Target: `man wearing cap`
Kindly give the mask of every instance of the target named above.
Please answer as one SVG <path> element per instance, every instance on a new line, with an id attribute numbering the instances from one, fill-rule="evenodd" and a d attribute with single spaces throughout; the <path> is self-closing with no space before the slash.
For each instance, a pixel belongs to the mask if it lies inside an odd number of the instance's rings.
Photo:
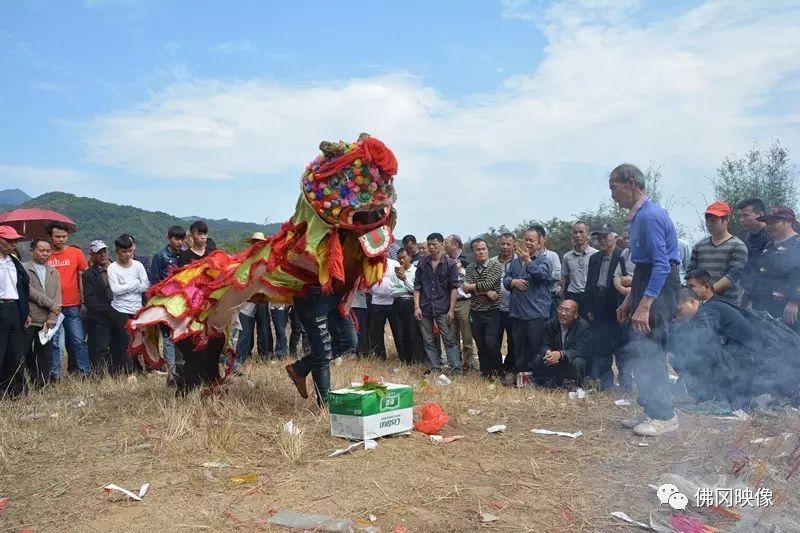
<path id="1" fill-rule="evenodd" d="M 591 233 L 597 238 L 601 250 L 589 258 L 588 272 L 586 286 L 586 314 L 592 326 L 593 343 L 589 370 L 592 377 L 599 380 L 602 389 L 611 389 L 614 384 L 614 376 L 612 368 L 613 355 L 619 344 L 621 329 L 617 321 L 616 310 L 622 301 L 613 284 L 614 273 L 617 267 L 621 267 L 621 250 L 616 247 L 617 235 L 612 225 L 606 224 Z M 622 372 L 625 367 L 618 358 L 621 385 L 625 384 L 626 389 L 630 388 L 630 371 Z"/>
<path id="2" fill-rule="evenodd" d="M 101 240 L 95 240 L 90 243 L 90 266 L 82 274 L 84 299 L 86 310 L 84 319 L 87 332 L 88 350 L 92 367 L 95 371 L 106 372 L 111 372 L 111 346 L 119 344 L 118 331 L 112 319 L 112 306 L 113 294 L 110 287 L 107 271 L 110 261 L 107 245 Z"/>
<path id="3" fill-rule="evenodd" d="M 54 327 L 56 323 L 61 310 L 61 298 L 60 277 L 57 271 L 46 264 L 51 254 L 51 246 L 48 240 L 40 239 L 33 239 L 31 243 L 31 252 L 32 260 L 23 263 L 29 278 L 29 304 L 30 322 L 25 331 L 25 360 L 30 380 L 35 388 L 40 388 L 49 382 L 52 356 L 52 338 L 43 344 L 38 335 L 43 329 L 48 330 Z"/>
<path id="4" fill-rule="evenodd" d="M 771 240 L 762 254 L 752 289 L 752 309 L 765 311 L 776 318 L 780 318 L 795 331 L 800 332 L 800 321 L 798 321 L 798 304 L 800 304 L 800 236 L 796 231 L 796 218 L 793 210 L 786 207 L 775 207 L 757 219 L 766 223 L 766 231 Z"/>
<path id="5" fill-rule="evenodd" d="M 0 229 L 0 399 L 18 396 L 24 392 L 23 372 L 21 368 L 24 351 L 24 330 L 30 325 L 29 308 L 29 278 L 22 264 L 12 255 L 17 241 L 23 237 L 11 227 L 3 225 Z"/>
<path id="6" fill-rule="evenodd" d="M 620 164 L 609 174 L 609 183 L 612 199 L 622 207 L 630 210 L 627 217 L 630 223 L 631 258 L 636 265 L 630 291 L 616 312 L 620 323 L 630 323 L 628 342 L 623 357 L 629 357 L 638 391 L 638 402 L 644 409 L 644 416 L 623 420 L 621 424 L 642 436 L 658 436 L 678 429 L 678 421 L 673 408 L 668 379 L 665 350 L 669 326 L 675 316 L 680 285 L 678 266 L 681 260 L 675 227 L 667 212 L 648 199 L 645 193 L 645 178 L 640 169 L 630 164 Z"/>
<path id="7" fill-rule="evenodd" d="M 732 210 L 726 202 L 717 201 L 708 206 L 705 213 L 705 223 L 710 235 L 697 243 L 692 249 L 688 271 L 705 271 L 710 273 L 717 299 L 737 305 L 741 302 L 742 290 L 738 283 L 747 263 L 748 252 L 746 246 L 742 240 L 730 234 L 728 227 Z"/>

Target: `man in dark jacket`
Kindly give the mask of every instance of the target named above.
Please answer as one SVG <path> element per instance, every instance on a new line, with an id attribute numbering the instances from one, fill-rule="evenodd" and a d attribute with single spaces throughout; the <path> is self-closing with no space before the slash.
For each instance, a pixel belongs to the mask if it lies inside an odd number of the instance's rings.
<path id="1" fill-rule="evenodd" d="M 618 266 L 624 271 L 626 267 L 621 258 L 622 250 L 616 247 L 616 233 L 611 225 L 605 224 L 591 234 L 597 238 L 600 248 L 599 252 L 592 255 L 589 259 L 585 301 L 587 305 L 585 316 L 587 316 L 592 326 L 594 343 L 590 365 L 590 373 L 592 377 L 599 380 L 602 389 L 612 388 L 614 384 L 614 376 L 612 368 L 613 355 L 620 345 L 622 330 L 617 320 L 616 311 L 621 302 L 621 298 L 613 283 L 614 274 Z M 632 378 L 630 370 L 618 355 L 616 364 L 620 370 L 620 384 L 623 389 L 630 391 L 632 386 Z"/>
<path id="2" fill-rule="evenodd" d="M 111 370 L 111 357 L 110 346 L 117 340 L 118 330 L 113 324 L 111 303 L 113 296 L 109 284 L 107 274 L 107 268 L 110 263 L 108 249 L 104 241 L 96 240 L 91 243 L 89 250 L 91 266 L 82 273 L 83 284 L 86 313 L 84 318 L 88 339 L 88 347 L 91 364 L 95 370 Z"/>
<path id="3" fill-rule="evenodd" d="M 21 367 L 24 353 L 24 330 L 30 324 L 29 309 L 29 278 L 24 268 L 18 259 L 12 255 L 17 241 L 23 238 L 11 226 L 0 226 L 0 399 L 19 396 L 24 390 L 23 372 Z"/>
<path id="4" fill-rule="evenodd" d="M 591 339 L 591 327 L 587 321 L 579 316 L 579 309 L 577 301 L 566 299 L 558 306 L 556 319 L 552 319 L 548 322 L 543 342 L 536 364 L 534 374 L 534 382 L 539 385 L 554 387 L 562 386 L 566 380 L 573 381 L 580 386 L 586 374 L 589 356 L 588 349 Z"/>

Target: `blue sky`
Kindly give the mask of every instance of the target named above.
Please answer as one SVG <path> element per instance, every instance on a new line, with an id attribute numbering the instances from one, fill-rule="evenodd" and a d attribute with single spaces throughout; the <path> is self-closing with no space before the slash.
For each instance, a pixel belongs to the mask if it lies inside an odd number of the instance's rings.
<path id="1" fill-rule="evenodd" d="M 297 195 L 297 178 L 321 139 L 353 138 L 364 129 L 383 139 L 398 155 L 399 232 L 476 234 L 490 226 L 570 214 L 595 207 L 607 197 L 606 172 L 622 160 L 661 166 L 677 219 L 690 226 L 711 193 L 707 180 L 722 157 L 777 138 L 800 158 L 800 6 L 795 2 L 639 2 L 635 0 L 377 2 L 214 2 L 135 0 L 35 1 L 5 2 L 0 8 L 0 67 L 5 72 L 0 110 L 0 188 L 19 187 L 33 196 L 54 189 L 181 215 L 195 214 L 252 221 L 281 221 L 289 215 Z"/>

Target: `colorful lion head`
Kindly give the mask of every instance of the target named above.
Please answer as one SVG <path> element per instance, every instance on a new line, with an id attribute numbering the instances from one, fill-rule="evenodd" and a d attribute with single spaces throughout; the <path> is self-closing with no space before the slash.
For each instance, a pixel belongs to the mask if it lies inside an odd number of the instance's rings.
<path id="1" fill-rule="evenodd" d="M 381 141 L 362 133 L 356 142 L 348 143 L 341 141 L 337 143 L 325 142 L 320 143 L 321 154 L 308 164 L 300 182 L 306 199 L 320 217 L 332 225 L 346 229 L 370 230 L 388 223 L 396 197 L 393 182 L 397 169 L 397 161 L 393 153 Z"/>

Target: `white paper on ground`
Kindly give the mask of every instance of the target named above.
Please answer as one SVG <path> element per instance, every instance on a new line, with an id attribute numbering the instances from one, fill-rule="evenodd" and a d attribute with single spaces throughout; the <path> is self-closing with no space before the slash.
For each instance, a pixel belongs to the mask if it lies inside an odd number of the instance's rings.
<path id="1" fill-rule="evenodd" d="M 752 417 L 748 414 L 742 410 L 733 411 L 732 416 L 717 416 L 713 418 L 721 420 L 730 420 L 749 421 Z"/>
<path id="2" fill-rule="evenodd" d="M 493 425 L 485 430 L 489 433 L 493 433 L 502 432 L 506 430 L 508 426 L 500 424 L 502 425 Z"/>
<path id="3" fill-rule="evenodd" d="M 107 494 L 109 494 L 113 491 L 119 491 L 130 499 L 137 501 L 141 501 L 141 500 L 147 492 L 149 488 L 149 483 L 145 483 L 140 487 L 138 495 L 128 490 L 118 486 L 114 484 L 110 484 L 103 487 Z"/>
<path id="4" fill-rule="evenodd" d="M 352 451 L 361 446 L 363 446 L 365 450 L 372 450 L 377 448 L 378 445 L 376 440 L 369 439 L 369 440 L 357 442 L 348 446 L 347 448 L 342 449 L 338 449 L 331 453 L 328 457 L 336 457 L 347 453 Z"/>
<path id="5" fill-rule="evenodd" d="M 564 432 L 558 431 L 553 431 L 545 429 L 532 429 L 531 432 L 536 434 L 545 435 L 551 435 L 568 437 L 573 439 L 583 435 L 584 434 L 580 431 L 573 433 Z"/>
<path id="6" fill-rule="evenodd" d="M 298 436 L 301 432 L 300 428 L 295 426 L 292 419 L 284 424 L 284 432 L 291 436 Z"/>
<path id="7" fill-rule="evenodd" d="M 480 410 L 476 409 L 468 409 L 468 414 L 471 416 L 475 416 L 479 414 L 480 414 Z"/>
<path id="8" fill-rule="evenodd" d="M 586 393 L 584 389 L 580 388 L 579 388 L 575 390 L 577 391 L 572 391 L 568 393 L 568 397 L 572 400 L 577 399 L 583 399 L 586 397 Z"/>
<path id="9" fill-rule="evenodd" d="M 219 462 L 207 462 L 202 465 L 205 468 L 227 468 L 229 465 L 225 463 Z"/>
<path id="10" fill-rule="evenodd" d="M 39 331 L 39 337 L 40 343 L 44 345 L 51 341 L 61 325 L 64 319 L 64 315 L 59 312 L 55 325 L 51 328 L 44 327 L 43 329 Z"/>
<path id="11" fill-rule="evenodd" d="M 650 526 L 640 522 L 636 521 L 631 518 L 625 513 L 620 511 L 616 511 L 611 513 L 611 515 L 626 522 L 633 524 L 640 527 L 649 530 L 653 530 Z"/>
<path id="12" fill-rule="evenodd" d="M 630 401 L 623 399 L 618 399 L 620 400 L 616 400 L 614 403 L 615 406 L 629 406 L 631 405 Z"/>

